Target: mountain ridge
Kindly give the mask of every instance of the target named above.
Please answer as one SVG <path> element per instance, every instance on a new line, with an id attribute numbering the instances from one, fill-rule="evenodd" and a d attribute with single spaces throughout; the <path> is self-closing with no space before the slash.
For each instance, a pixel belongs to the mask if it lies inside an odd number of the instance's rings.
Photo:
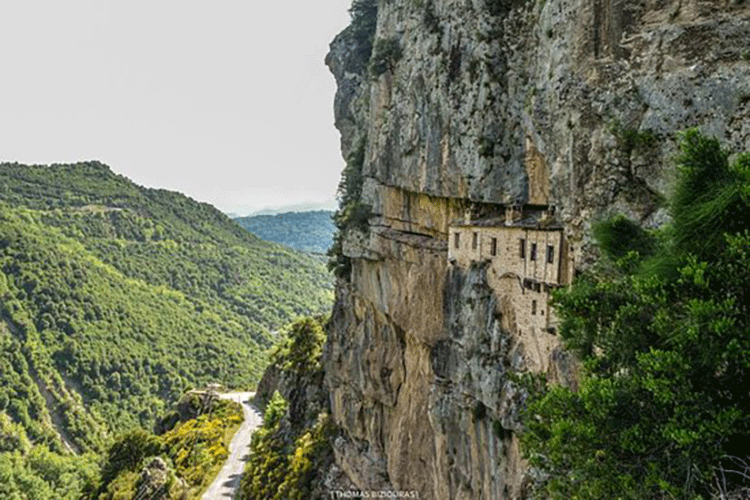
<path id="1" fill-rule="evenodd" d="M 335 228 L 332 218 L 334 212 L 325 210 L 316 211 L 286 212 L 276 214 L 258 215 L 234 218 L 233 220 L 253 234 L 264 240 L 276 242 L 301 251 L 323 254 L 332 246 Z"/>

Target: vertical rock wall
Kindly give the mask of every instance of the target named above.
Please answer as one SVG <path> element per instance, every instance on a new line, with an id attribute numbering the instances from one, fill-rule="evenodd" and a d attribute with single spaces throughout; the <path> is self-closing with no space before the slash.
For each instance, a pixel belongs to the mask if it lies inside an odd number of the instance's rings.
<path id="1" fill-rule="evenodd" d="M 696 125 L 736 149 L 750 150 L 750 4 L 740 0 L 380 0 L 376 39 L 397 39 L 403 55 L 384 73 L 373 79 L 355 56 L 357 45 L 341 35 L 332 44 L 327 62 L 338 82 L 335 110 L 344 157 L 365 140 L 363 203 L 372 207 L 368 230 L 351 229 L 345 236 L 344 253 L 352 259 L 352 275 L 338 283 L 337 300 L 325 355 L 326 375 L 335 419 L 344 431 L 335 448 L 339 465 L 360 488 L 417 490 L 424 499 L 475 499 L 522 498 L 531 476 L 518 451 L 517 435 L 522 428 L 518 413 L 525 396 L 513 381 L 531 366 L 545 366 L 549 379 L 574 384 L 574 362 L 555 344 L 546 363 L 530 363 L 531 342 L 550 341 L 517 336 L 518 311 L 488 285 L 486 270 L 480 263 L 467 269 L 452 268 L 446 260 L 448 225 L 468 214 L 498 213 L 501 203 L 555 204 L 579 266 L 591 259 L 586 235 L 590 219 L 616 209 L 650 226 L 667 220 L 661 197 L 669 191 L 676 132 Z"/>

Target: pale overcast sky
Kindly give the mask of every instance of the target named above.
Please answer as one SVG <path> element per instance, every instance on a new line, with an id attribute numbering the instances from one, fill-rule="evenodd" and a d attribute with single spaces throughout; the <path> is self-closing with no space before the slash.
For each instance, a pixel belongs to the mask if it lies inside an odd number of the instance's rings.
<path id="1" fill-rule="evenodd" d="M 97 159 L 141 185 L 177 190 L 226 211 L 244 214 L 256 209 L 333 198 L 343 165 L 332 110 L 335 83 L 322 61 L 334 36 L 348 24 L 351 0 L 293 1 L 209 0 L 0 0 L 0 160 L 47 164 Z"/>

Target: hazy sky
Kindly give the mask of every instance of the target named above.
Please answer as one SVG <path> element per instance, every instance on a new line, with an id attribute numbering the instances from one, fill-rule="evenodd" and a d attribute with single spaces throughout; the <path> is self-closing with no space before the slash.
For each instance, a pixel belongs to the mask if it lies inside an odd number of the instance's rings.
<path id="1" fill-rule="evenodd" d="M 293 1 L 211 0 L 1 0 L 0 5 L 0 160 L 27 163 L 57 163 L 96 159 L 140 184 L 177 190 L 230 212 L 247 213 L 253 209 L 333 198 L 342 167 L 338 132 L 334 129 L 332 107 L 335 84 L 323 61 L 331 39 L 348 24 L 351 0 Z"/>

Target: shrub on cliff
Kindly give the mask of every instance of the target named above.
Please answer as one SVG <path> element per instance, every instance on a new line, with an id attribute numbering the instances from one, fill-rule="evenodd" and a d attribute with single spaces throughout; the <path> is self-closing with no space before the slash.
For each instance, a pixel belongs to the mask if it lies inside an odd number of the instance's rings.
<path id="1" fill-rule="evenodd" d="M 371 207 L 362 203 L 361 199 L 364 180 L 362 171 L 364 166 L 366 139 L 362 138 L 355 149 L 347 156 L 347 163 L 342 175 L 338 188 L 339 208 L 333 216 L 334 223 L 337 229 L 333 239 L 333 243 L 327 254 L 329 258 L 328 267 L 339 278 L 347 277 L 351 270 L 351 261 L 343 252 L 343 242 L 346 231 L 353 229 L 366 230 Z"/>
<path id="2" fill-rule="evenodd" d="M 403 54 L 398 38 L 385 38 L 377 40 L 374 46 L 368 69 L 371 76 L 376 78 L 388 71 L 393 73 L 396 64 L 401 58 Z"/>
<path id="3" fill-rule="evenodd" d="M 292 324 L 285 333 L 287 337 L 271 354 L 272 363 L 278 364 L 282 370 L 299 373 L 320 370 L 320 361 L 322 350 L 326 337 L 321 324 L 316 319 L 307 317 L 299 319 Z"/>
<path id="4" fill-rule="evenodd" d="M 554 498 L 709 498 L 717 473 L 725 476 L 724 490 L 746 486 L 746 470 L 730 471 L 747 458 L 750 447 L 750 402 L 746 396 L 750 373 L 750 292 L 750 220 L 740 215 L 748 213 L 750 181 L 747 156 L 742 155 L 731 166 L 718 142 L 691 130 L 681 136 L 677 190 L 670 203 L 674 222 L 651 239 L 635 231 L 643 245 L 630 246 L 627 255 L 607 248 L 626 237 L 632 244 L 634 227 L 618 218 L 599 230 L 606 259 L 567 290 L 555 295 L 556 308 L 561 319 L 561 334 L 568 347 L 580 351 L 583 368 L 577 393 L 562 387 L 550 387 L 531 399 L 527 413 L 527 430 L 522 439 L 531 463 L 549 473 L 545 491 Z"/>

